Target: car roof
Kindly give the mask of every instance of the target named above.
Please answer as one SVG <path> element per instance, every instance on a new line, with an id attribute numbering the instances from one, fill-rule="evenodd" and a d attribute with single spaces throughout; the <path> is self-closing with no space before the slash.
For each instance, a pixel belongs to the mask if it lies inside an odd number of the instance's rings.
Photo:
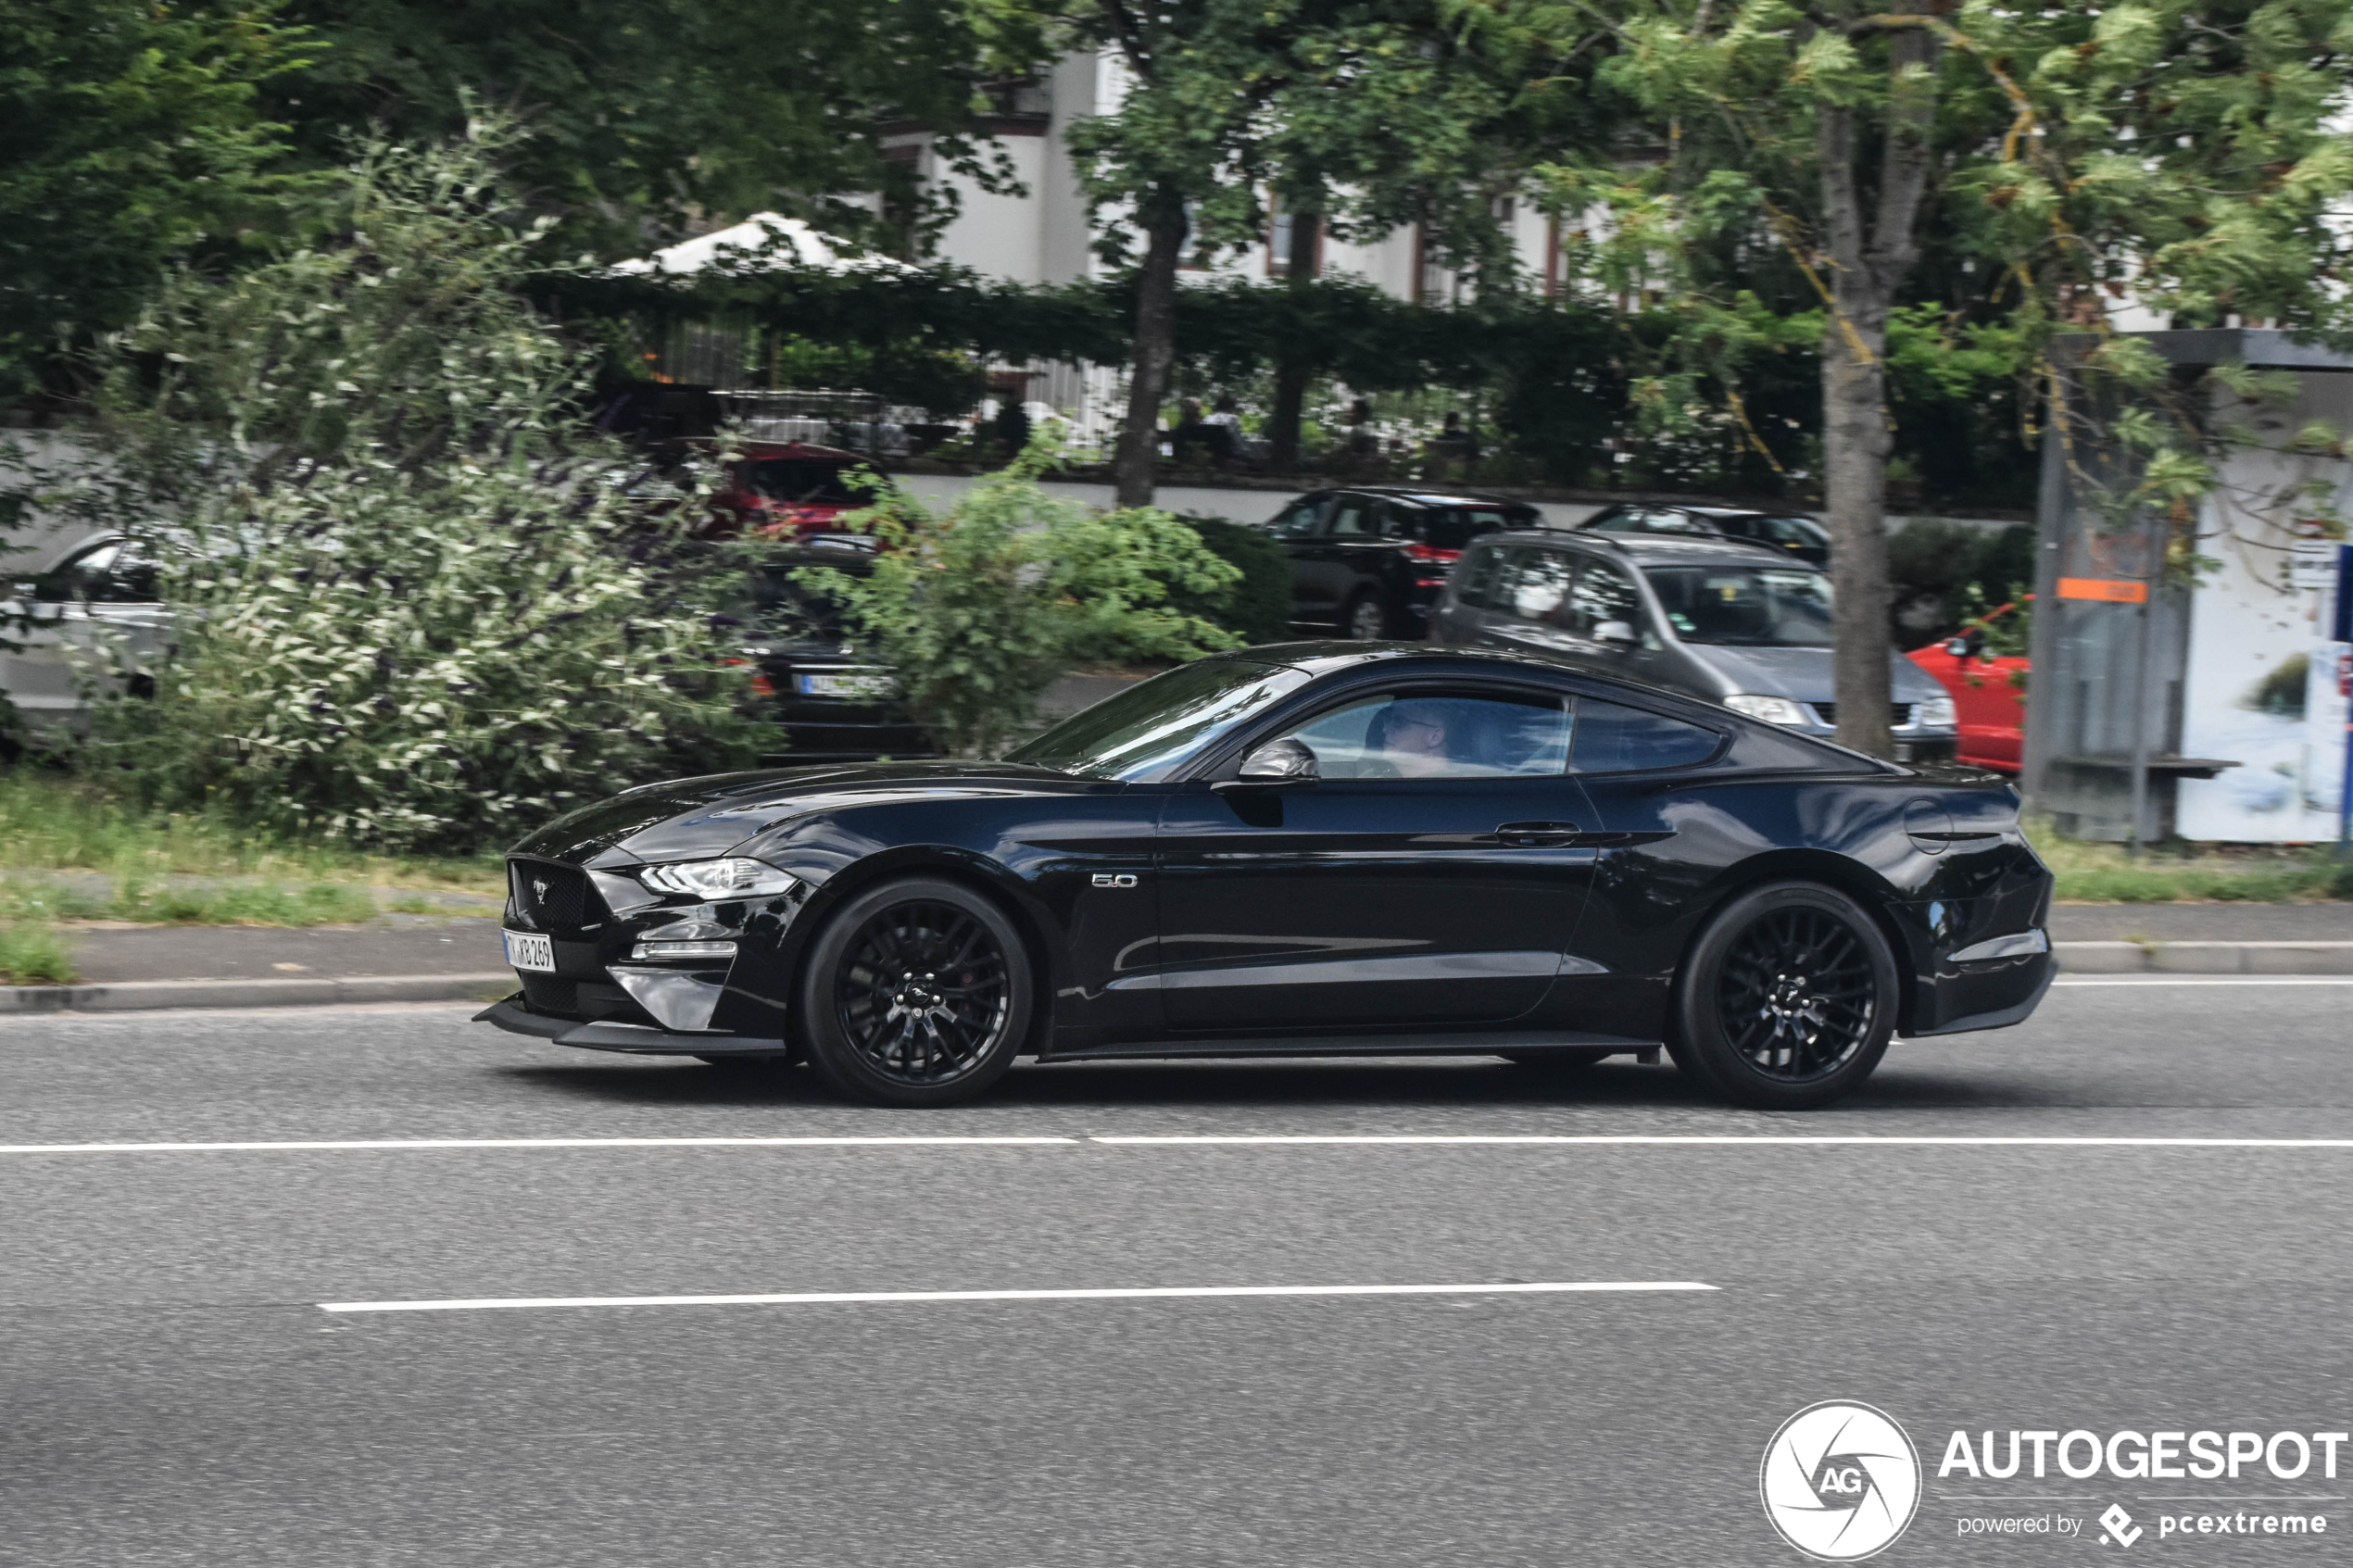
<path id="1" fill-rule="evenodd" d="M 1528 502 L 1468 492 L 1418 487 L 1347 485 L 1333 487 L 1333 493 L 1367 495 L 1425 506 L 1466 505 L 1532 508 Z"/>
<path id="2" fill-rule="evenodd" d="M 1609 553 L 1637 565 L 1702 565 L 1714 562 L 1748 564 L 1768 561 L 1785 568 L 1813 571 L 1820 570 L 1783 550 L 1735 539 L 1549 530 L 1513 532 L 1490 535 L 1475 543 L 1491 546 L 1514 541 L 1558 546 L 1567 542 Z"/>
<path id="3" fill-rule="evenodd" d="M 1371 642 L 1329 639 L 1260 646 L 1212 656 L 1216 659 L 1287 666 L 1318 678 L 1354 668 L 1396 667 L 1401 673 L 1441 676 L 1451 669 L 1466 675 L 1534 672 L 1592 687 L 1617 692 L 1646 704 L 1687 713 L 1696 721 L 1719 726 L 1739 717 L 1718 706 L 1656 686 L 1572 667 L 1555 659 L 1520 651 L 1473 646 L 1441 646 L 1416 642 Z"/>
<path id="4" fill-rule="evenodd" d="M 1701 518 L 1720 519 L 1756 517 L 1785 517 L 1818 521 L 1800 509 L 1771 510 L 1755 508 L 1733 508 L 1679 503 L 1622 503 L 1607 509 L 1614 511 L 1636 506 L 1654 510 L 1672 511 Z"/>

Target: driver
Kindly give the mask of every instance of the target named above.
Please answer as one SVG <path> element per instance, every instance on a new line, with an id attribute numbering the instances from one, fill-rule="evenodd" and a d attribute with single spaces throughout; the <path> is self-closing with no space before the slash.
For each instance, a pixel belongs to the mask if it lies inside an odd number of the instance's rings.
<path id="1" fill-rule="evenodd" d="M 1428 777 L 1453 771 L 1461 760 L 1456 749 L 1463 740 L 1461 716 L 1443 699 L 1408 698 L 1391 703 L 1377 715 L 1367 733 L 1367 749 L 1378 753 L 1401 777 Z"/>

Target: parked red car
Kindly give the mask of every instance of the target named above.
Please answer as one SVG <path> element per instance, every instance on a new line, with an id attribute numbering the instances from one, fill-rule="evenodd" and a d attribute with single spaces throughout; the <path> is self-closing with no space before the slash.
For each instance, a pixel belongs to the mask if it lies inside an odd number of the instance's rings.
<path id="1" fill-rule="evenodd" d="M 744 445 L 742 458 L 723 469 L 719 488 L 708 498 L 711 517 L 706 532 L 712 538 L 761 533 L 795 538 L 844 532 L 837 519 L 870 505 L 874 498 L 851 483 L 852 471 L 870 467 L 872 458 L 853 451 L 796 442 L 780 444 L 753 442 Z"/>
<path id="2" fill-rule="evenodd" d="M 2022 732 L 2026 673 L 2031 667 L 2027 657 L 1988 652 L 1987 629 L 2020 609 L 2020 605 L 2007 604 L 1994 609 L 1953 637 L 1912 651 L 1906 656 L 1952 695 L 1957 709 L 1958 738 L 1956 760 L 2015 774 L 2022 767 Z"/>

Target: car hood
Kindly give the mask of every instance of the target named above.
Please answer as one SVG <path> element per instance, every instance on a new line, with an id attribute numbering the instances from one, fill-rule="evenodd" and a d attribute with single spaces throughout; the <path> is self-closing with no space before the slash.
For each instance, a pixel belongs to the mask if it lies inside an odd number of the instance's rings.
<path id="1" fill-rule="evenodd" d="M 1723 695 L 1748 694 L 1782 696 L 1810 704 L 1834 701 L 1833 657 L 1831 648 L 1686 644 L 1689 652 L 1723 679 Z M 1892 700 L 1915 703 L 1944 695 L 1944 688 L 1909 659 L 1890 651 Z"/>
<path id="2" fill-rule="evenodd" d="M 753 836 L 791 819 L 837 809 L 913 799 L 935 800 L 961 796 L 1047 795 L 1115 787 L 1039 768 L 1003 762 L 934 761 L 822 765 L 705 776 L 638 787 L 562 816 L 515 845 L 510 853 L 599 867 L 723 856 Z"/>

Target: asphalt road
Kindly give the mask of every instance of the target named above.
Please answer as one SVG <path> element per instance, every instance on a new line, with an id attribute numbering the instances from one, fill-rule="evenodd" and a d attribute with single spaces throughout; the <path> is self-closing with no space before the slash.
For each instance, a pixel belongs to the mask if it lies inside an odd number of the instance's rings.
<path id="1" fill-rule="evenodd" d="M 1927 1465 L 1919 1514 L 1880 1562 L 2055 1562 L 2122 1550 L 2191 1562 L 2346 1562 L 2353 1472 L 2227 1481 L 1938 1476 L 1950 1432 L 2351 1429 L 2353 985 L 2129 982 L 2063 986 L 2028 1027 L 1958 1043 L 1898 1043 L 1869 1092 L 1833 1111 L 1775 1117 L 1717 1109 L 1663 1066 L 1553 1075 L 1486 1061 L 1022 1068 L 980 1106 L 917 1114 L 842 1106 L 799 1072 L 739 1077 L 688 1063 L 596 1057 L 490 1034 L 445 1007 L 0 1021 L 0 1560 L 31 1564 L 853 1564 L 857 1565 L 1800 1563 L 1759 1507 L 1758 1460 L 1782 1420 L 1817 1400 L 1867 1400 L 1902 1423 Z M 878 1301 L 328 1312 L 320 1304 L 673 1295 L 1494 1283 L 1709 1285 L 1704 1291 Z M 913 1136 L 930 1143 L 27 1150 L 31 1145 Z M 2158 1516 L 2196 1508 L 2327 1516 L 2326 1537 L 2159 1537 Z M 2082 1534 L 1961 1538 L 1965 1517 L 2076 1519 Z M 1377 1142 L 1116 1143 L 1101 1138 L 1302 1136 Z M 2095 1539 L 2109 1502 L 2135 1515 L 2130 1549 Z M 1655 1142 L 1410 1142 L 1504 1136 Z"/>

